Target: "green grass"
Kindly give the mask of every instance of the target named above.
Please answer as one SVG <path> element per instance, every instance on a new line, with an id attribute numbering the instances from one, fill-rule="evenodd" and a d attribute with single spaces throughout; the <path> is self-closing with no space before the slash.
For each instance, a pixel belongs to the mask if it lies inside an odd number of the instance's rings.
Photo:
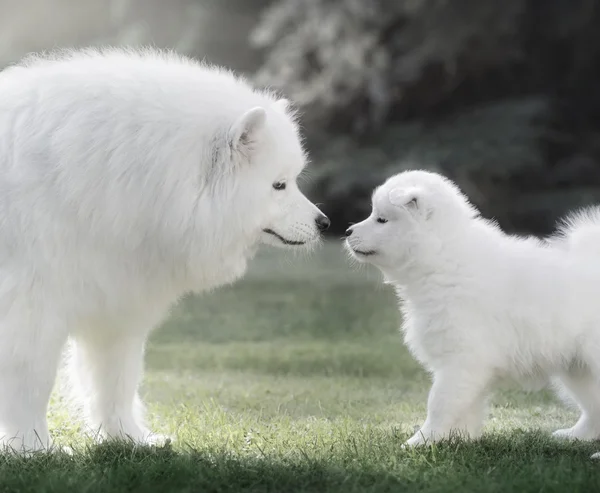
<path id="1" fill-rule="evenodd" d="M 148 348 L 146 381 L 142 390 L 155 431 L 172 435 L 177 440 L 162 448 L 148 448 L 119 445 L 92 446 L 79 435 L 77 421 L 70 418 L 59 394 L 54 397 L 51 410 L 53 430 L 57 443 L 74 447 L 74 454 L 41 454 L 32 458 L 0 457 L 0 491 L 75 492 L 122 491 L 159 492 L 266 491 L 279 492 L 428 491 L 527 492 L 600 491 L 600 465 L 588 459 L 598 444 L 569 444 L 550 440 L 549 431 L 573 423 L 577 416 L 545 392 L 529 394 L 512 390 L 495 395 L 483 439 L 468 444 L 457 440 L 420 450 L 403 450 L 400 445 L 424 419 L 429 378 L 409 355 L 398 332 L 399 316 L 393 294 L 372 270 L 352 270 L 338 246 L 330 244 L 309 258 L 267 250 L 258 257 L 244 281 L 206 296 L 186 298 L 153 336 Z"/>

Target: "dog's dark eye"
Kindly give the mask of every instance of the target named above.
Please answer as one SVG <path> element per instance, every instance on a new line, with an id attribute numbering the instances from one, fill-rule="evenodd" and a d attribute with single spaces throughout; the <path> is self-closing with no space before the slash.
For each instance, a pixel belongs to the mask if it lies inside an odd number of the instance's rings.
<path id="1" fill-rule="evenodd" d="M 378 219 L 377 217 L 377 222 L 383 224 L 387 223 L 388 221 L 389 220 L 380 217 Z"/>
<path id="2" fill-rule="evenodd" d="M 276 190 L 285 190 L 286 188 L 286 183 L 284 182 L 277 182 L 273 184 L 273 188 Z"/>

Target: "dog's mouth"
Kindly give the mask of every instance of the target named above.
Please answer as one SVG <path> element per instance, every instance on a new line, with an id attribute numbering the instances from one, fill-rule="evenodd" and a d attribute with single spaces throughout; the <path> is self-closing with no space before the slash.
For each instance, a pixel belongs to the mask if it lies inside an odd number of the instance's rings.
<path id="1" fill-rule="evenodd" d="M 366 251 L 359 250 L 352 248 L 352 251 L 356 254 L 362 256 L 372 256 L 376 254 L 377 252 L 373 250 L 364 250 Z"/>
<path id="2" fill-rule="evenodd" d="M 264 232 L 275 237 L 283 243 L 283 244 L 293 246 L 298 246 L 303 245 L 307 242 L 301 241 L 288 240 L 271 229 L 267 228 L 262 230 Z"/>

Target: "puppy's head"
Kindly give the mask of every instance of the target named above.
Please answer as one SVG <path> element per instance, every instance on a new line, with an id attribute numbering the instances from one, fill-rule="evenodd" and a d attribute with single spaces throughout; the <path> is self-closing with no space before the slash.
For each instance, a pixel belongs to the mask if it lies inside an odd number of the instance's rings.
<path id="1" fill-rule="evenodd" d="M 389 179 L 374 191 L 372 199 L 372 214 L 361 222 L 350 227 L 346 232 L 345 248 L 359 261 L 371 263 L 382 268 L 391 268 L 405 263 L 425 248 L 429 251 L 455 235 L 459 228 L 476 216 L 477 212 L 453 182 L 438 174 L 419 170 L 401 173 Z"/>

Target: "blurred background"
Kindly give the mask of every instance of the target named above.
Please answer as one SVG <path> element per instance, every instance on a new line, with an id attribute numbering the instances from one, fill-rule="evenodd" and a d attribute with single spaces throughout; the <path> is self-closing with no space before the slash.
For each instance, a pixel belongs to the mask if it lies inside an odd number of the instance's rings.
<path id="1" fill-rule="evenodd" d="M 313 162 L 305 188 L 332 218 L 335 233 L 368 214 L 371 189 L 390 175 L 410 166 L 436 169 L 456 180 L 486 216 L 493 216 L 510 231 L 546 234 L 564 211 L 600 200 L 600 0 L 317 0 L 0 0 L 0 67 L 15 61 L 28 52 L 67 46 L 153 44 L 231 67 L 250 76 L 257 85 L 280 89 L 302 109 L 304 130 Z"/>

